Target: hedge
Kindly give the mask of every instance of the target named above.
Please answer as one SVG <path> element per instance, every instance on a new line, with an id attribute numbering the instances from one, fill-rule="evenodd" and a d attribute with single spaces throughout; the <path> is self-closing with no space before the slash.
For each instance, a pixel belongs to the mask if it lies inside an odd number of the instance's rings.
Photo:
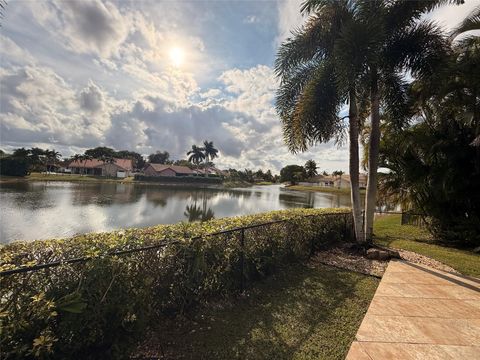
<path id="1" fill-rule="evenodd" d="M 178 184 L 222 184 L 223 178 L 216 175 L 212 175 L 207 177 L 203 176 L 152 176 L 138 175 L 138 174 L 133 178 L 137 181 L 156 182 Z"/>
<path id="2" fill-rule="evenodd" d="M 67 359 L 124 358 L 152 322 L 191 309 L 200 303 L 239 291 L 242 286 L 269 275 L 281 264 L 305 259 L 326 242 L 352 239 L 350 209 L 292 209 L 261 214 L 211 220 L 203 223 L 184 223 L 77 236 L 73 238 L 11 243 L 0 248 L 1 263 L 0 271 L 12 270 L 61 260 L 60 266 L 0 276 L 1 316 L 1 351 L 4 359 L 36 358 Z M 244 230 L 243 245 L 241 231 L 212 235 L 207 234 L 279 220 L 283 221 Z M 107 255 L 113 251 L 122 251 L 161 244 L 165 246 L 116 256 Z M 91 260 L 65 264 L 66 260 L 88 256 Z"/>

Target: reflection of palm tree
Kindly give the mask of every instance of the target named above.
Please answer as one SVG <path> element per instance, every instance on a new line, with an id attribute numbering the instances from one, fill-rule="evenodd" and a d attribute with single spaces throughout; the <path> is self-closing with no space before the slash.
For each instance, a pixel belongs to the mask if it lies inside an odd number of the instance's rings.
<path id="1" fill-rule="evenodd" d="M 187 218 L 189 222 L 202 221 L 206 221 L 210 220 L 214 218 L 214 214 L 213 210 L 209 208 L 207 209 L 203 209 L 195 204 L 190 204 L 192 205 L 187 205 L 184 214 Z"/>

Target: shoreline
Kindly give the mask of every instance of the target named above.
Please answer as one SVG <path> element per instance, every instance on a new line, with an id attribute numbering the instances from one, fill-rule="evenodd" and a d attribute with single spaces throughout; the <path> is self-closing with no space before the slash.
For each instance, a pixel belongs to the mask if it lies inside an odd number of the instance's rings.
<path id="1" fill-rule="evenodd" d="M 4 176 L 0 176 L 0 186 L 3 184 L 22 183 L 33 182 L 73 182 L 78 183 L 82 182 L 95 184 L 96 183 L 129 184 L 146 185 L 168 187 L 178 187 L 201 188 L 222 189 L 241 188 L 245 188 L 257 185 L 244 182 L 235 181 L 231 182 L 227 181 L 221 184 L 200 183 L 178 183 L 154 181 L 137 181 L 132 177 L 122 179 L 108 178 L 86 175 L 73 175 L 67 174 L 63 175 L 55 174 L 43 174 L 35 173 L 24 177 Z"/>
<path id="2" fill-rule="evenodd" d="M 293 185 L 289 185 L 291 186 L 286 186 L 285 189 L 287 189 L 297 191 L 315 192 L 319 192 L 337 194 L 341 194 L 350 195 L 351 191 L 350 192 L 350 188 L 343 188 L 325 187 L 313 186 Z M 366 190 L 364 189 L 360 189 L 360 194 L 365 194 Z"/>

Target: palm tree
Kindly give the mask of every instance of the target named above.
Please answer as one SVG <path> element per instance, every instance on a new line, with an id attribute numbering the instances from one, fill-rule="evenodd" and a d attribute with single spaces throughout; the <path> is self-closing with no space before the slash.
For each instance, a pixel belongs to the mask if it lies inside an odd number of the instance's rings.
<path id="1" fill-rule="evenodd" d="M 47 172 L 48 170 L 48 165 L 49 163 L 53 163 L 54 166 L 58 161 L 61 155 L 61 154 L 54 149 L 52 150 L 46 150 L 45 153 L 47 160 Z"/>
<path id="2" fill-rule="evenodd" d="M 200 163 L 204 160 L 206 156 L 205 157 L 204 149 L 195 145 L 192 145 L 192 149 L 191 150 L 187 152 L 188 157 L 188 161 L 194 164 L 198 167 Z"/>
<path id="3" fill-rule="evenodd" d="M 406 85 L 403 80 L 403 75 L 407 70 L 416 78 L 424 78 L 432 75 L 433 71 L 447 58 L 448 50 L 447 43 L 440 30 L 434 23 L 427 21 L 421 21 L 421 16 L 436 7 L 448 2 L 461 4 L 461 0 L 450 0 L 415 1 L 401 0 L 387 2 L 363 0 L 357 3 L 360 21 L 372 30 L 369 35 L 369 54 L 365 59 L 365 71 L 363 75 L 364 80 L 368 87 L 370 110 L 370 121 L 371 131 L 369 137 L 368 160 L 368 173 L 367 190 L 365 204 L 365 240 L 371 243 L 373 230 L 373 221 L 376 202 L 377 184 L 377 176 L 380 136 L 380 106 L 386 114 L 396 113 L 396 118 L 407 118 L 408 109 L 405 105 L 405 93 Z"/>
<path id="4" fill-rule="evenodd" d="M 83 162 L 84 164 L 83 172 L 85 176 L 86 172 L 87 173 L 86 169 L 86 165 L 87 161 L 91 160 L 94 158 L 90 155 L 84 154 L 80 156 L 80 162 Z"/>
<path id="5" fill-rule="evenodd" d="M 81 163 L 82 159 L 82 155 L 78 154 L 75 154 L 71 157 L 71 161 L 77 163 Z M 80 174 L 80 171 L 79 172 Z"/>
<path id="6" fill-rule="evenodd" d="M 318 174 L 317 169 L 318 167 L 315 161 L 313 160 L 308 160 L 305 165 L 305 170 L 308 177 L 309 178 L 311 178 L 317 175 Z"/>
<path id="7" fill-rule="evenodd" d="M 282 122 L 284 138 L 291 152 L 305 151 L 309 146 L 341 137 L 344 129 L 343 118 L 338 117 L 340 109 L 343 105 L 348 104 L 350 151 L 349 169 L 351 177 L 351 197 L 356 239 L 363 242 L 362 219 L 359 186 L 359 165 L 358 134 L 360 125 L 357 102 L 361 74 L 365 72 L 364 66 L 369 46 L 369 35 L 372 30 L 358 20 L 356 5 L 348 0 L 335 1 L 325 0 L 308 0 L 302 7 L 301 12 L 311 15 L 304 26 L 282 44 L 277 55 L 275 70 L 281 81 L 276 100 L 276 108 Z"/>
<path id="8" fill-rule="evenodd" d="M 207 163 L 218 157 L 218 149 L 215 148 L 212 141 L 205 140 L 203 144 L 204 144 L 203 151 L 204 149 L 205 159 L 205 165 L 207 168 Z M 206 173 L 206 168 L 205 171 Z"/>

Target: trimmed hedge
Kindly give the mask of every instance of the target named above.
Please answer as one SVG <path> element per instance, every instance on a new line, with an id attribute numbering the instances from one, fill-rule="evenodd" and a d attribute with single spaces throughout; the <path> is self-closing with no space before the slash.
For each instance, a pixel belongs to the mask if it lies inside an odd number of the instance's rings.
<path id="1" fill-rule="evenodd" d="M 222 184 L 223 180 L 221 177 L 212 175 L 207 177 L 203 176 L 150 176 L 140 175 L 136 174 L 134 178 L 136 181 L 157 182 L 163 183 L 182 184 Z"/>
<path id="2" fill-rule="evenodd" d="M 27 160 L 22 158 L 8 157 L 0 158 L 0 175 L 25 177 L 28 173 L 29 164 Z"/>
<path id="3" fill-rule="evenodd" d="M 93 257 L 89 261 L 62 265 L 50 268 L 0 277 L 1 315 L 1 347 L 3 359 L 35 358 L 75 359 L 118 358 L 128 357 L 128 351 L 153 321 L 185 311 L 204 301 L 238 291 L 241 284 L 246 284 L 269 275 L 281 264 L 305 259 L 326 242 L 352 239 L 352 222 L 350 209 L 292 209 L 261 214 L 211 220 L 203 223 L 183 223 L 103 233 L 81 235 L 74 238 L 12 243 L 0 248 L 1 271 L 85 256 Z M 141 251 L 118 256 L 109 256 L 108 252 L 131 249 L 157 244 L 164 241 L 165 247 Z M 244 243 L 242 247 L 241 231 L 208 236 L 215 232 L 269 222 L 278 220 L 284 221 L 244 230 Z"/>

